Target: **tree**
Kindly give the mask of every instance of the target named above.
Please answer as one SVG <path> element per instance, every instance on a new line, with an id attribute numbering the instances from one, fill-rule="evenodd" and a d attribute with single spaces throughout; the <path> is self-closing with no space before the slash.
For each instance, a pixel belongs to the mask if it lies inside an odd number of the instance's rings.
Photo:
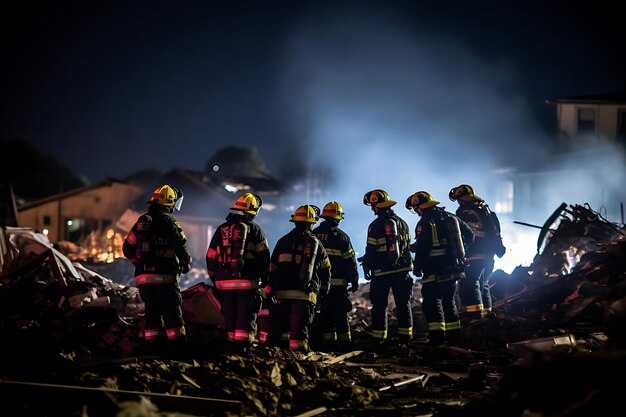
<path id="1" fill-rule="evenodd" d="M 0 179 L 7 180 L 11 182 L 16 197 L 28 200 L 38 199 L 85 185 L 81 180 L 66 167 L 60 164 L 53 156 L 43 153 L 26 140 L 21 139 L 0 140 L 0 154 L 4 157 L 0 167 Z"/>

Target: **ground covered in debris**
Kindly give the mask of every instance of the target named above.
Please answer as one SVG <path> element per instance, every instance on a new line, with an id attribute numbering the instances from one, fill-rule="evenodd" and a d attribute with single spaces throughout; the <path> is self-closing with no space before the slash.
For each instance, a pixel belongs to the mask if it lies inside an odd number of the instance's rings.
<path id="1" fill-rule="evenodd" d="M 463 346 L 430 347 L 423 343 L 425 325 L 419 305 L 420 284 L 416 281 L 414 311 L 417 339 L 402 347 L 393 339 L 381 347 L 366 336 L 370 319 L 367 282 L 352 296 L 353 308 L 350 314 L 354 340 L 350 349 L 340 351 L 331 347 L 304 353 L 260 345 L 232 348 L 220 327 L 187 315 L 190 351 L 185 354 L 155 354 L 141 350 L 142 305 L 137 289 L 114 276 L 120 265 L 90 269 L 88 264 L 72 261 L 33 229 L 9 228 L 4 232 L 10 249 L 0 272 L 0 328 L 3 350 L 0 360 L 0 378 L 7 415 L 36 416 L 365 416 L 570 416 L 611 415 L 613 409 L 621 407 L 620 385 L 614 382 L 626 369 L 626 244 L 624 228 L 609 223 L 580 206 L 565 206 L 544 226 L 549 232 L 530 267 L 518 267 L 511 275 L 498 270 L 491 279 L 496 312 L 464 328 Z M 394 305 L 390 303 L 390 331 L 395 332 Z"/>

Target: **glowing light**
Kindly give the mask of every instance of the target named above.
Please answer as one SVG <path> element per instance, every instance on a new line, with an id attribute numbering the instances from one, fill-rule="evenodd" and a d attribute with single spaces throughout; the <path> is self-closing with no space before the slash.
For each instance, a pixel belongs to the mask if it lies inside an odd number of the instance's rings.
<path id="1" fill-rule="evenodd" d="M 112 239 L 114 237 L 115 233 L 113 229 L 108 229 L 106 233 L 107 240 L 108 239 Z"/>
<path id="2" fill-rule="evenodd" d="M 218 172 L 220 168 L 219 165 L 214 165 L 212 168 L 212 169 L 214 172 Z"/>
<path id="3" fill-rule="evenodd" d="M 43 234 L 46 236 L 48 236 L 49 230 L 46 228 L 43 229 Z"/>
<path id="4" fill-rule="evenodd" d="M 73 220 L 69 219 L 68 221 L 67 219 L 67 224 L 68 226 L 72 226 L 73 222 Z"/>
<path id="5" fill-rule="evenodd" d="M 227 183 L 224 187 L 226 191 L 233 193 L 234 193 L 238 191 L 238 188 L 235 187 L 228 184 Z"/>

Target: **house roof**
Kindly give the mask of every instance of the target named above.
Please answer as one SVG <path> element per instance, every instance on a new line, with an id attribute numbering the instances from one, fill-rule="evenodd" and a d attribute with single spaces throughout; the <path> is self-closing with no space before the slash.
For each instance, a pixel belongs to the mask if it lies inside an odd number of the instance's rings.
<path id="1" fill-rule="evenodd" d="M 65 199 L 82 193 L 100 188 L 113 186 L 115 184 L 123 185 L 136 188 L 136 186 L 125 181 L 111 178 L 107 178 L 99 182 L 81 187 L 79 187 L 60 193 L 51 195 L 44 198 L 25 203 L 18 206 L 18 210 L 20 211 L 32 208 L 51 202 Z"/>
<path id="2" fill-rule="evenodd" d="M 626 104 L 626 92 L 622 92 L 618 93 L 612 93 L 592 95 L 566 97 L 552 98 L 546 99 L 546 104 L 577 104 L 575 103 L 584 104 Z"/>

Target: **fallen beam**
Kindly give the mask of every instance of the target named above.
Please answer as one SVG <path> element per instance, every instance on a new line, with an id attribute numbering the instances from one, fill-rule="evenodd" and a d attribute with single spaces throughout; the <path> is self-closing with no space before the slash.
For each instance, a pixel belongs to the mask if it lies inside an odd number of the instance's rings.
<path id="1" fill-rule="evenodd" d="M 121 390 L 98 387 L 85 387 L 68 385 L 6 380 L 0 380 L 0 384 L 5 395 L 9 393 L 20 394 L 32 394 L 28 397 L 18 396 L 22 398 L 32 398 L 32 402 L 41 402 L 43 394 L 52 399 L 59 399 L 65 404 L 72 398 L 79 398 L 82 403 L 96 406 L 104 401 L 111 403 L 110 396 L 115 397 L 117 401 L 123 401 L 136 400 L 140 397 L 145 397 L 149 399 L 162 410 L 197 412 L 214 412 L 218 410 L 229 411 L 240 414 L 242 405 L 240 401 L 211 398 L 173 395 L 148 392 Z M 18 398 L 8 396 L 6 398 Z"/>

